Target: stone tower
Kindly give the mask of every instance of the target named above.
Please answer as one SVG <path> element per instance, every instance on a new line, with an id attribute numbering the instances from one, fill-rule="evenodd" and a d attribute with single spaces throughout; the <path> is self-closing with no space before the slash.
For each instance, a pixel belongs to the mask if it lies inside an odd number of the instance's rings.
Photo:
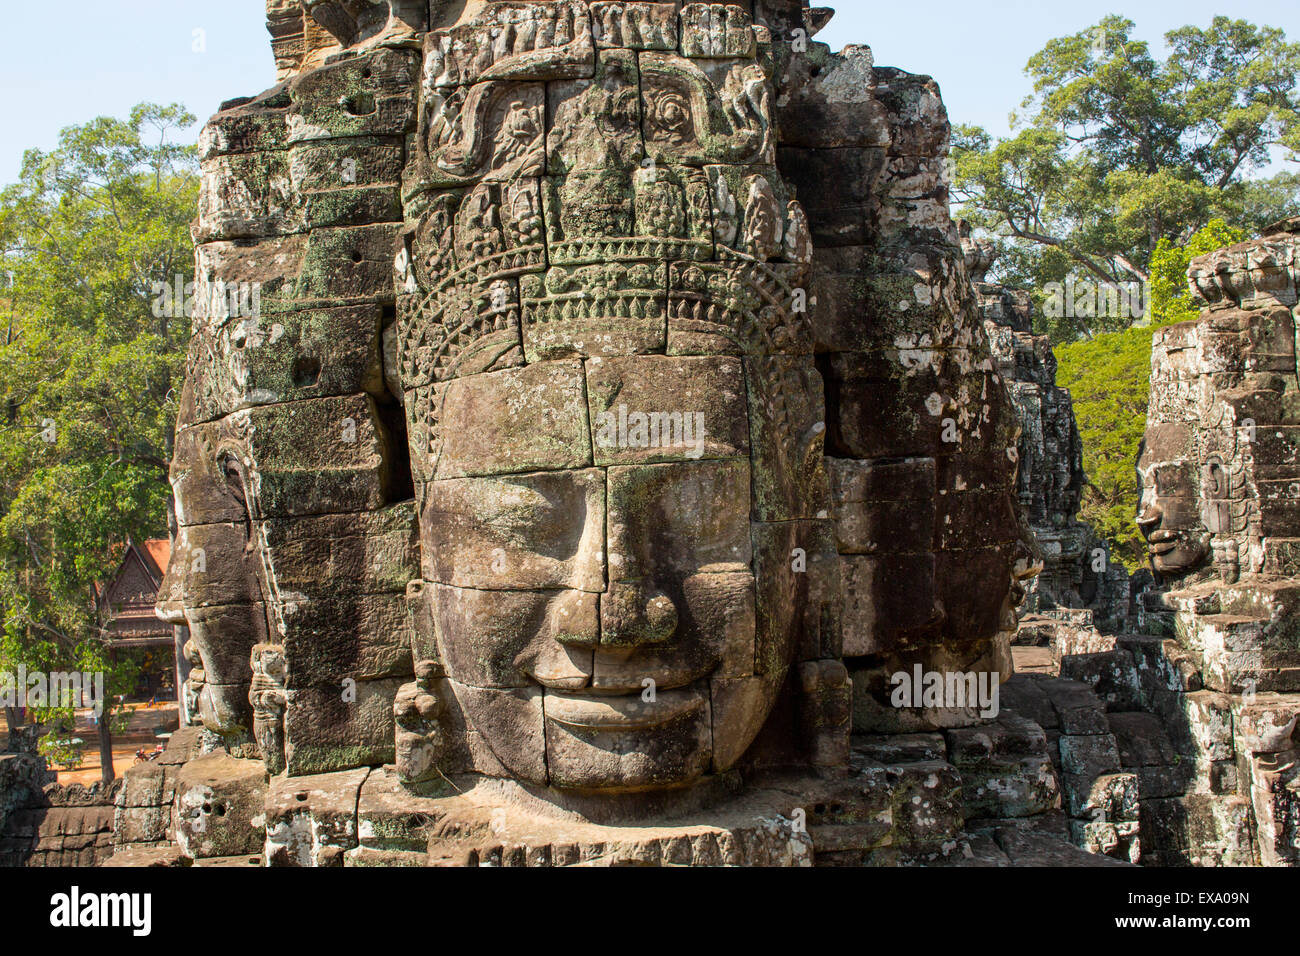
<path id="1" fill-rule="evenodd" d="M 203 130 L 197 312 L 172 473 L 180 528 L 159 612 L 190 627 L 200 730 L 171 774 L 174 824 L 162 834 L 193 859 L 263 848 L 270 862 L 685 862 L 862 862 L 950 854 L 962 832 L 961 776 L 939 731 L 979 727 L 992 715 L 974 689 L 995 690 L 1011 670 L 1008 646 L 1025 580 L 1037 571 L 1015 503 L 1017 421 L 966 275 L 943 172 L 949 125 L 934 81 L 876 65 L 865 46 L 834 53 L 810 38 L 830 15 L 794 0 L 717 3 L 485 0 L 273 2 L 267 12 L 281 84 L 258 96 L 228 102 Z M 1056 784 L 1016 750 L 1032 814 L 1053 804 Z M 898 675 L 934 675 L 963 694 L 898 698 Z"/>

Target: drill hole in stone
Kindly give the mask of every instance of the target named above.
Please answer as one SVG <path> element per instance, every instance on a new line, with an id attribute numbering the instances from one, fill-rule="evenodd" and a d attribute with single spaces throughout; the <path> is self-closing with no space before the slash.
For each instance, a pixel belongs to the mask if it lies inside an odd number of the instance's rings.
<path id="1" fill-rule="evenodd" d="M 312 387 L 318 383 L 321 370 L 321 364 L 318 358 L 301 356 L 296 358 L 292 370 L 292 379 L 295 387 L 302 388 Z"/>
<path id="2" fill-rule="evenodd" d="M 368 93 L 360 93 L 346 98 L 343 102 L 344 109 L 352 116 L 363 116 L 373 114 L 376 110 L 374 97 Z"/>

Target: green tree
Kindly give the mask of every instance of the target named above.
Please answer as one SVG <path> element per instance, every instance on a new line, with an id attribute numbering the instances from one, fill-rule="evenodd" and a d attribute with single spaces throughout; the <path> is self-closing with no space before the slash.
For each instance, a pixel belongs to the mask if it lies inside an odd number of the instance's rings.
<path id="1" fill-rule="evenodd" d="M 176 143 L 175 134 L 196 121 L 181 106 L 138 105 L 127 119 L 102 118 L 63 131 L 56 150 L 26 152 L 18 182 L 0 191 L 0 270 L 6 281 L 6 328 L 0 346 L 0 601 L 0 669 L 105 671 L 109 695 L 125 692 L 134 676 L 130 664 L 114 665 L 98 636 L 93 587 L 114 571 L 125 541 L 166 533 L 170 493 L 167 481 L 179 384 L 189 332 L 187 321 L 154 313 L 155 285 L 193 278 L 193 250 L 188 228 L 199 193 L 195 147 Z M 110 720 L 99 721 L 105 779 L 112 779 Z M 56 717 L 54 707 L 37 718 Z"/>
<path id="2" fill-rule="evenodd" d="M 1151 324 L 1103 334 L 1057 348 L 1058 384 L 1070 390 L 1084 451 L 1083 462 L 1088 481 L 1081 506 L 1081 518 L 1112 544 L 1112 552 L 1131 572 L 1146 565 L 1145 543 L 1134 522 L 1138 510 L 1140 493 L 1134 468 L 1145 429 L 1149 397 L 1152 339 L 1155 328 L 1195 319 L 1200 315 L 1185 275 L 1192 259 L 1244 239 L 1246 234 L 1216 218 L 1181 245 L 1162 239 L 1157 245 L 1148 264 L 1151 284 Z"/>
<path id="3" fill-rule="evenodd" d="M 1026 118 L 1013 118 L 1014 137 L 996 142 L 979 127 L 958 127 L 954 134 L 954 194 L 971 224 L 1001 237 L 1018 255 L 1004 257 L 997 276 L 1004 282 L 1033 290 L 1070 276 L 1111 285 L 1150 279 L 1149 266 L 1162 241 L 1178 247 L 1215 218 L 1253 233 L 1272 222 L 1300 212 L 1300 175 L 1290 171 L 1260 178 L 1277 148 L 1285 148 L 1291 162 L 1300 148 L 1300 44 L 1288 43 L 1283 31 L 1221 16 L 1204 29 L 1188 25 L 1165 35 L 1171 52 L 1162 60 L 1153 56 L 1147 43 L 1133 39 L 1134 22 L 1110 15 L 1094 28 L 1050 41 L 1026 66 L 1035 91 L 1022 105 Z M 1076 317 L 1044 326 L 1057 342 L 1125 328 L 1131 322 L 1123 316 Z"/>
<path id="4" fill-rule="evenodd" d="M 1195 320 L 1199 317 L 1200 309 L 1193 297 L 1187 275 L 1192 259 L 1241 242 L 1248 238 L 1245 230 L 1230 226 L 1221 219 L 1216 218 L 1194 234 L 1183 246 L 1164 238 L 1158 242 L 1150 260 L 1150 308 L 1153 327 Z"/>

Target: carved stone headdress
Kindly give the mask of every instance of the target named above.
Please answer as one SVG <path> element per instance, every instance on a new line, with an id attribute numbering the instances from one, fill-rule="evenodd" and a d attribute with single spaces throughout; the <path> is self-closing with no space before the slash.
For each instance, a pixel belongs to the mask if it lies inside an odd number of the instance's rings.
<path id="1" fill-rule="evenodd" d="M 677 52 L 678 18 L 632 23 L 609 7 L 570 1 L 550 3 L 495 3 L 469 23 L 427 34 L 417 150 L 404 189 L 410 227 L 395 258 L 399 318 L 388 342 L 405 392 L 435 388 L 452 379 L 575 354 L 738 354 L 754 360 L 779 422 L 792 387 L 775 356 L 811 356 L 813 343 L 805 285 L 813 251 L 807 218 L 776 172 L 770 68 L 761 60 L 766 31 L 732 8 L 683 9 L 683 55 Z M 411 426 L 436 461 L 438 399 L 429 395 Z M 608 49 L 615 34 L 633 49 Z"/>

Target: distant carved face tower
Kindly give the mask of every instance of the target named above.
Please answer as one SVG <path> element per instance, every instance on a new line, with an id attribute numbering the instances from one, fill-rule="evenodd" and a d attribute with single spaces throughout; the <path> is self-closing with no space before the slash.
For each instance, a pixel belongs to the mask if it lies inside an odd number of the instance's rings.
<path id="1" fill-rule="evenodd" d="M 810 328 L 799 303 L 812 252 L 807 222 L 775 167 L 774 92 L 759 33 L 739 9 L 696 5 L 683 12 L 684 50 L 671 4 L 506 3 L 426 36 L 417 151 L 404 176 L 405 203 L 417 215 L 397 256 L 398 319 L 393 336 L 410 437 L 425 579 L 439 658 L 471 734 L 518 780 L 580 790 L 639 789 L 681 784 L 734 765 L 759 733 L 787 673 L 806 589 L 791 573 L 792 556 L 809 550 L 829 507 L 821 441 L 825 431 Z"/>
<path id="2" fill-rule="evenodd" d="M 1293 398 L 1296 374 L 1293 269 L 1297 225 L 1286 221 L 1262 238 L 1194 259 L 1189 274 L 1193 289 L 1207 307 L 1199 319 L 1158 330 L 1154 339 L 1151 403 L 1139 469 L 1144 488 L 1139 523 L 1147 536 L 1154 568 L 1166 579 L 1185 587 L 1216 577 L 1234 585 L 1242 577 L 1285 566 L 1285 545 L 1295 528 L 1294 508 L 1296 463 Z"/>

